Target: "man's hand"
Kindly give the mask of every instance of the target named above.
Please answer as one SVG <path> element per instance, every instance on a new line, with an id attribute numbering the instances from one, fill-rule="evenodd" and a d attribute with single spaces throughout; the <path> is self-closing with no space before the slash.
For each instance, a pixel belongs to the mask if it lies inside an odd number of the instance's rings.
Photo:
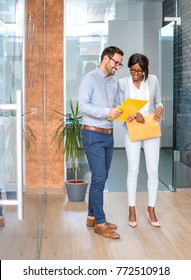
<path id="1" fill-rule="evenodd" d="M 110 108 L 109 112 L 109 116 L 110 118 L 114 118 L 114 119 L 118 117 L 122 114 L 123 111 L 121 110 L 116 109 L 118 108 Z"/>

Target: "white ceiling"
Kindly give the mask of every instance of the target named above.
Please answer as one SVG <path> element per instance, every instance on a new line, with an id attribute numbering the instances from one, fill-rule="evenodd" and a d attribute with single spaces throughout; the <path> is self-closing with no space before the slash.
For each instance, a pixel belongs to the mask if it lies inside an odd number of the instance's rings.
<path id="1" fill-rule="evenodd" d="M 105 16 L 105 14 L 109 9 L 111 14 L 112 14 L 113 10 L 117 4 L 124 4 L 142 2 L 142 3 L 147 2 L 161 2 L 165 0 L 79 0 L 64 0 L 66 5 L 67 3 L 71 5 L 73 5 L 72 6 L 74 10 L 76 6 L 81 5 L 85 5 L 88 7 L 87 11 L 87 15 L 89 18 L 93 18 L 98 21 L 103 21 Z M 25 0 L 0 0 L 0 19 L 1 23 L 8 24 L 17 22 L 16 21 L 16 15 L 15 17 L 17 7 L 21 4 L 23 5 L 24 1 Z M 26 1 L 26 6 L 27 4 L 27 0 Z M 108 13 L 107 16 L 108 18 Z"/>

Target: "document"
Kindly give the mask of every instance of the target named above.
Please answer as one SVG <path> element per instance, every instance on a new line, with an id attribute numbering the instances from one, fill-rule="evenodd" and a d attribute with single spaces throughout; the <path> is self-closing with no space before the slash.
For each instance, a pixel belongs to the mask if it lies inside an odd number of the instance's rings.
<path id="1" fill-rule="evenodd" d="M 161 131 L 160 127 L 159 122 L 154 120 L 154 114 L 150 114 L 152 115 L 148 115 L 144 116 L 145 120 L 145 123 L 139 123 L 135 120 L 134 120 L 131 122 L 126 121 L 127 125 L 129 134 L 131 142 L 142 140 L 161 136 Z"/>
<path id="2" fill-rule="evenodd" d="M 123 111 L 123 112 L 118 118 L 112 119 L 114 118 L 109 118 L 109 120 L 115 120 L 122 121 L 126 122 L 127 120 L 127 116 L 134 114 L 135 114 L 149 101 L 136 99 L 128 98 L 117 108 Z"/>

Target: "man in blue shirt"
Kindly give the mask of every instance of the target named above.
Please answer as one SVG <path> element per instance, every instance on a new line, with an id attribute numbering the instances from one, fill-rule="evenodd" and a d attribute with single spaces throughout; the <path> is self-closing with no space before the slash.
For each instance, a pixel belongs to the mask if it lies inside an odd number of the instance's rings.
<path id="1" fill-rule="evenodd" d="M 79 87 L 79 97 L 78 101 L 79 105 L 79 109 L 83 116 L 82 125 L 82 142 L 87 158 L 92 177 L 89 192 L 87 226 L 94 227 L 94 232 L 99 234 L 104 237 L 108 238 L 117 239 L 121 236 L 114 230 L 118 227 L 114 224 L 107 222 L 103 208 L 103 194 L 111 163 L 113 152 L 114 141 L 113 138 L 113 122 L 107 118 L 117 118 L 123 111 L 116 109 L 120 104 L 120 100 L 118 90 L 118 85 L 117 80 L 113 77 L 116 71 L 122 67 L 123 51 L 113 45 L 104 49 L 102 53 L 100 65 L 94 70 L 86 74 L 81 80 Z"/>

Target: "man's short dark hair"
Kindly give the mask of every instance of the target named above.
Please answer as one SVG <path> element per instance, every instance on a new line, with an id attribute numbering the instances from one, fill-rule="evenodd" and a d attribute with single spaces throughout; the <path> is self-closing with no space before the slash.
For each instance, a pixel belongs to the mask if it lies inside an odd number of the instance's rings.
<path id="1" fill-rule="evenodd" d="M 102 53 L 101 58 L 101 62 L 106 54 L 107 55 L 110 57 L 113 57 L 115 54 L 116 53 L 122 56 L 124 55 L 123 51 L 119 48 L 115 46 L 110 46 L 106 48 L 105 48 Z"/>

